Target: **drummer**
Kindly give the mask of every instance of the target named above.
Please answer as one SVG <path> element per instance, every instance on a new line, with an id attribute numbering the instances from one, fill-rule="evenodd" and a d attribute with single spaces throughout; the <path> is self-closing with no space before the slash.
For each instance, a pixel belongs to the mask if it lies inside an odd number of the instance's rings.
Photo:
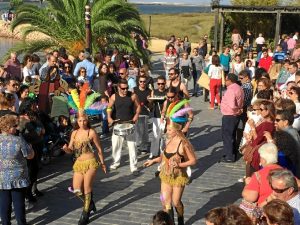
<path id="1" fill-rule="evenodd" d="M 139 117 L 141 109 L 137 96 L 137 95 L 128 91 L 128 84 L 126 79 L 120 79 L 118 85 L 118 92 L 112 95 L 110 98 L 109 104 L 107 108 L 108 124 L 127 123 L 136 123 Z M 129 150 L 130 170 L 134 175 L 138 175 L 136 149 L 135 132 L 124 137 L 115 135 L 113 131 L 112 138 L 112 154 L 113 162 L 110 167 L 111 170 L 117 169 L 120 165 L 122 144 L 125 138 L 127 141 L 127 145 Z M 115 114 L 115 120 L 113 120 L 112 115 L 112 108 L 114 108 Z"/>
<path id="2" fill-rule="evenodd" d="M 161 155 L 160 154 L 161 144 L 160 146 L 162 132 L 161 125 L 161 119 L 160 121 L 161 115 L 161 109 L 162 111 L 164 101 L 165 101 L 167 89 L 166 91 L 166 80 L 164 76 L 159 76 L 157 79 L 157 86 L 158 88 L 153 90 L 151 94 L 151 96 L 153 99 L 153 128 L 153 139 L 151 143 L 150 154 L 149 159 L 152 159 L 157 157 Z"/>

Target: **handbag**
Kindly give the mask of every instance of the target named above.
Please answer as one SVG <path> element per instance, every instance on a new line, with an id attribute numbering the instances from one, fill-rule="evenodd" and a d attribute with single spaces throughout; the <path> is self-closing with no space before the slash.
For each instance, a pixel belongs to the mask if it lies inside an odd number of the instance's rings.
<path id="1" fill-rule="evenodd" d="M 264 144 L 266 143 L 264 142 L 260 144 L 254 147 L 253 147 L 249 144 L 245 145 L 245 147 L 243 147 L 240 149 L 244 151 L 242 151 L 243 153 L 243 159 L 246 161 L 244 162 L 251 163 L 253 158 L 253 153 L 257 150 Z"/>

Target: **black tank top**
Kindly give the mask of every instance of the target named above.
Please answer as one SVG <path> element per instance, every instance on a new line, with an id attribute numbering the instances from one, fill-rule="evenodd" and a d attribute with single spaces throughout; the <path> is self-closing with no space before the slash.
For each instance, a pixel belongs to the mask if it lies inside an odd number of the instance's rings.
<path id="1" fill-rule="evenodd" d="M 176 87 L 172 85 L 172 79 L 170 82 L 170 87 L 174 87 L 176 89 L 176 93 L 177 92 L 179 97 L 182 98 L 184 97 L 184 94 L 182 90 L 180 90 L 181 83 L 181 79 L 180 78 L 179 83 Z"/>
<path id="2" fill-rule="evenodd" d="M 115 101 L 114 105 L 116 113 L 116 119 L 120 119 L 120 121 L 128 121 L 133 119 L 134 115 L 134 103 L 131 98 L 132 93 L 128 91 L 126 96 L 125 97 L 121 97 L 117 92 L 115 95 Z"/>
<path id="3" fill-rule="evenodd" d="M 147 88 L 143 91 L 141 90 L 137 87 L 135 87 L 134 90 L 134 92 L 137 96 L 139 100 L 139 102 L 141 105 L 141 110 L 140 115 L 149 115 L 150 112 L 148 111 L 149 107 L 149 103 L 147 97 L 150 96 L 151 92 L 150 89 Z"/>

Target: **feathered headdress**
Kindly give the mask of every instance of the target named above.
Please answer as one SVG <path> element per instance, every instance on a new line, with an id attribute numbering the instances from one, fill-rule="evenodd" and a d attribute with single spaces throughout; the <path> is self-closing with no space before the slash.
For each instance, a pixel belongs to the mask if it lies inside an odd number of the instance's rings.
<path id="1" fill-rule="evenodd" d="M 167 114 L 166 112 L 167 117 L 169 117 L 170 121 L 174 122 L 175 123 L 184 123 L 188 121 L 188 118 L 185 116 L 188 112 L 192 110 L 192 108 L 190 107 L 185 107 L 186 103 L 188 103 L 191 101 L 189 100 L 185 99 L 178 102 L 179 101 L 170 104 L 167 110 Z"/>
<path id="2" fill-rule="evenodd" d="M 68 97 L 68 106 L 71 108 L 70 113 L 73 114 L 80 112 L 84 112 L 88 115 L 97 115 L 101 114 L 104 107 L 105 106 L 94 101 L 101 96 L 99 93 L 94 92 L 90 94 L 88 94 L 90 90 L 90 89 L 88 82 L 84 83 L 81 89 L 80 94 L 78 94 L 78 90 L 76 89 L 71 90 L 70 94 Z"/>

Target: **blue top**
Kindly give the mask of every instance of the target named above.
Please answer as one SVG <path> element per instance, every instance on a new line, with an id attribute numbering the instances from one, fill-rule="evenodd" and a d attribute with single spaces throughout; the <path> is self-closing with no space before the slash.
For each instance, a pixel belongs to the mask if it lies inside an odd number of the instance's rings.
<path id="1" fill-rule="evenodd" d="M 76 64 L 76 66 L 74 70 L 73 74 L 76 78 L 78 76 L 78 72 L 81 67 L 84 67 L 86 70 L 87 71 L 86 74 L 90 84 L 91 84 L 92 86 L 94 77 L 98 72 L 98 70 L 95 64 L 86 59 L 84 59 L 84 60 Z"/>
<path id="2" fill-rule="evenodd" d="M 32 151 L 27 144 L 24 139 L 18 136 L 10 135 L 0 134 L 0 189 L 5 190 L 9 190 L 15 188 L 23 188 L 29 186 L 29 181 L 26 158 Z"/>
<path id="3" fill-rule="evenodd" d="M 283 52 L 275 52 L 273 55 L 273 60 L 274 58 L 275 62 L 280 62 L 281 63 L 286 57 L 285 53 Z"/>
<path id="4" fill-rule="evenodd" d="M 220 63 L 222 66 L 225 72 L 229 71 L 230 67 L 230 61 L 231 57 L 230 54 L 227 56 L 222 53 L 220 56 Z"/>

